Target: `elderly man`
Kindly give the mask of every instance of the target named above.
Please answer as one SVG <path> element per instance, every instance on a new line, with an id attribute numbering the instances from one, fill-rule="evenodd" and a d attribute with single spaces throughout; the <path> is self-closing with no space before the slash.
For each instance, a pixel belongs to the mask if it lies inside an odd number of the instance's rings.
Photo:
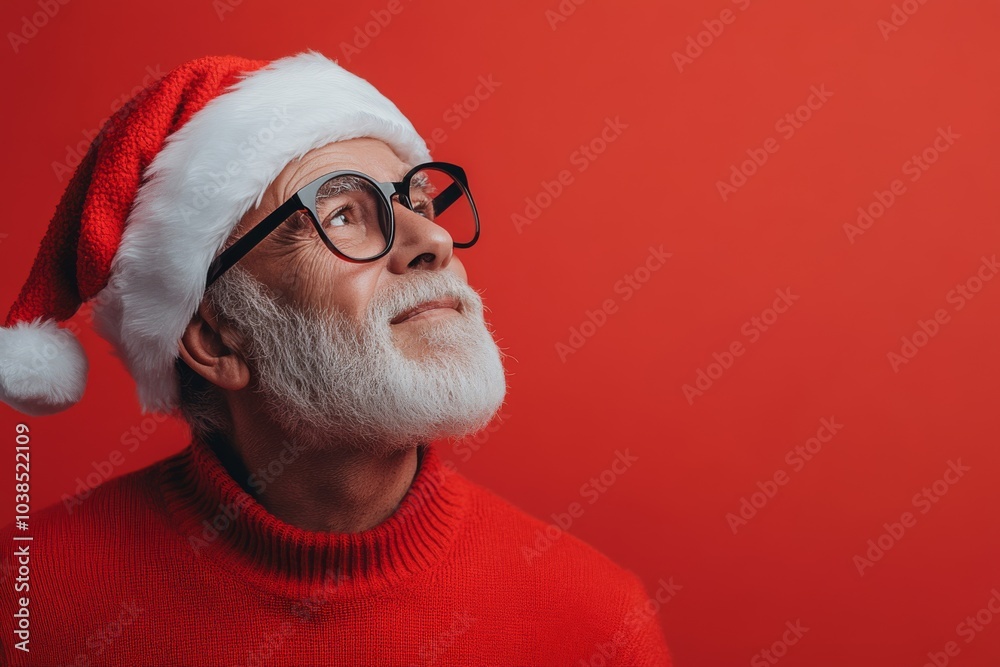
<path id="1" fill-rule="evenodd" d="M 53 219 L 29 278 L 0 333 L 0 399 L 29 416 L 64 410 L 82 397 L 87 361 L 71 330 L 56 325 L 92 299 L 98 331 L 113 345 L 137 382 L 142 408 L 186 418 L 194 437 L 180 454 L 102 485 L 70 513 L 56 505 L 0 532 L 7 551 L 0 597 L 2 661 L 13 665 L 394 665 L 427 664 L 662 665 L 670 662 L 651 600 L 637 577 L 567 533 L 538 548 L 538 536 L 554 530 L 464 478 L 441 459 L 431 441 L 476 433 L 495 417 L 506 394 L 503 362 L 457 252 L 479 238 L 479 218 L 463 168 L 433 160 L 409 121 L 374 87 L 314 51 L 270 62 L 208 57 L 182 65 L 141 93 L 109 121 L 76 172 Z"/>

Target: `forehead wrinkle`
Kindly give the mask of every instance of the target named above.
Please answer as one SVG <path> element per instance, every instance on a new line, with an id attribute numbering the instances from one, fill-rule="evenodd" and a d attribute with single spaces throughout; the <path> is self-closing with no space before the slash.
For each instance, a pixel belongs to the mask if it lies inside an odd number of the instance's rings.
<path id="1" fill-rule="evenodd" d="M 315 155 L 305 157 L 296 163 L 287 177 L 282 179 L 278 193 L 280 201 L 284 201 L 290 198 L 297 191 L 323 174 L 343 169 L 353 169 L 354 166 L 345 165 L 342 159 L 336 159 L 344 156 L 335 154 Z M 315 168 L 318 163 L 322 168 Z"/>

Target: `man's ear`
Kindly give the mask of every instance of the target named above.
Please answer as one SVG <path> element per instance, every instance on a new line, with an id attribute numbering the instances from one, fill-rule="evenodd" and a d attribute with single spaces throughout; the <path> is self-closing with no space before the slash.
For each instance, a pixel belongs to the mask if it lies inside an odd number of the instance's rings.
<path id="1" fill-rule="evenodd" d="M 242 357 L 227 342 L 228 336 L 220 331 L 217 319 L 208 307 L 203 302 L 189 323 L 179 343 L 179 355 L 191 369 L 209 381 L 223 389 L 235 391 L 245 388 L 250 383 L 250 371 Z"/>

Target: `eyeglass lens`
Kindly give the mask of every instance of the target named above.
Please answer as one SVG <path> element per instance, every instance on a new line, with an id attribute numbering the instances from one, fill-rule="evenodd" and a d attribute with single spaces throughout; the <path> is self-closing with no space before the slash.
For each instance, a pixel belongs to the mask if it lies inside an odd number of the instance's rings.
<path id="1" fill-rule="evenodd" d="M 333 177 L 322 185 L 317 192 L 315 205 L 321 231 L 338 250 L 349 257 L 361 260 L 377 256 L 385 249 L 389 236 L 389 213 L 382 196 L 373 183 L 356 175 L 341 175 Z M 425 168 L 414 174 L 410 183 L 410 201 L 413 211 L 433 221 L 447 230 L 456 244 L 469 243 L 475 238 L 476 222 L 473 205 L 463 189 L 447 172 L 434 168 Z"/>

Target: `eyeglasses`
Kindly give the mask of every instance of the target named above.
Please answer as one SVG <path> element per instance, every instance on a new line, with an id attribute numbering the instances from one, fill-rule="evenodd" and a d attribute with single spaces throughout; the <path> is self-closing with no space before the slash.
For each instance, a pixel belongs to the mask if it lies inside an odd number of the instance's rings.
<path id="1" fill-rule="evenodd" d="M 210 285 L 292 215 L 301 212 L 307 214 L 323 242 L 334 254 L 349 262 L 370 262 L 385 256 L 392 247 L 395 235 L 395 219 L 392 202 L 394 196 L 408 209 L 422 215 L 448 231 L 456 248 L 469 248 L 477 242 L 480 232 L 478 212 L 469 189 L 465 171 L 459 166 L 443 162 L 429 162 L 412 167 L 400 182 L 379 182 L 358 171 L 342 170 L 326 174 L 307 184 L 218 256 L 209 267 L 206 287 Z"/>

